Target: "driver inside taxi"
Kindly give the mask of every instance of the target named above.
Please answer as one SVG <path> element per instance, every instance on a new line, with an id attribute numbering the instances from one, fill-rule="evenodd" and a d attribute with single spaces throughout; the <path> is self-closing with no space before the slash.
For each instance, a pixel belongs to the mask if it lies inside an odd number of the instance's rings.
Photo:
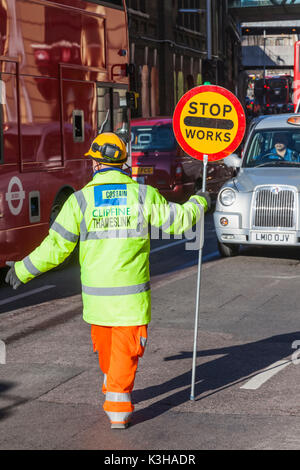
<path id="1" fill-rule="evenodd" d="M 291 162 L 299 162 L 299 154 L 288 147 L 288 139 L 287 134 L 279 133 L 274 135 L 273 143 L 274 147 L 262 155 L 261 156 L 261 160 L 266 158 L 270 160 L 284 161 Z"/>

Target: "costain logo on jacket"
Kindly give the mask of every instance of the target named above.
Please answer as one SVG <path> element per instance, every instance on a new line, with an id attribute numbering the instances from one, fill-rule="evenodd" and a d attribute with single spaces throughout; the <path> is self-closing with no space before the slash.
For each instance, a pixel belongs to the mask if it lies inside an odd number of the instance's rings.
<path id="1" fill-rule="evenodd" d="M 127 205 L 127 185 L 121 184 L 113 184 L 111 185 L 103 185 L 95 186 L 94 191 L 95 207 L 105 206 L 122 206 Z"/>

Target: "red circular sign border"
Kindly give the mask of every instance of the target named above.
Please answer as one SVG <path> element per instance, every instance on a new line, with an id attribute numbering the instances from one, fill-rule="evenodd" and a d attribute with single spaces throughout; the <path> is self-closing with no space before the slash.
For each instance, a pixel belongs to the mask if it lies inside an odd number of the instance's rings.
<path id="1" fill-rule="evenodd" d="M 224 158 L 234 152 L 241 142 L 244 136 L 246 128 L 246 119 L 244 110 L 240 102 L 232 92 L 222 87 L 215 85 L 202 85 L 193 88 L 183 95 L 177 104 L 173 116 L 173 127 L 175 136 L 178 143 L 185 152 L 192 157 L 199 160 L 203 160 L 205 153 L 197 151 L 190 147 L 183 138 L 180 127 L 180 118 L 182 110 L 186 103 L 194 96 L 206 92 L 212 92 L 220 94 L 226 97 L 233 104 L 238 116 L 238 131 L 234 139 L 227 148 L 216 154 L 208 154 L 208 161 L 216 161 Z"/>

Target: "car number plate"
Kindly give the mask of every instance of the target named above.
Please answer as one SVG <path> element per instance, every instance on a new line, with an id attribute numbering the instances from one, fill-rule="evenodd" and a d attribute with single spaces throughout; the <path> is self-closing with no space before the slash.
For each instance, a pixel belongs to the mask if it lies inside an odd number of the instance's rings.
<path id="1" fill-rule="evenodd" d="M 146 175 L 152 175 L 153 173 L 153 167 L 132 167 L 132 174 L 133 176 Z"/>
<path id="2" fill-rule="evenodd" d="M 281 233 L 273 232 L 251 232 L 251 234 L 250 238 L 252 243 L 256 243 L 277 244 L 292 244 L 296 243 L 296 236 L 294 233 L 280 232 Z"/>

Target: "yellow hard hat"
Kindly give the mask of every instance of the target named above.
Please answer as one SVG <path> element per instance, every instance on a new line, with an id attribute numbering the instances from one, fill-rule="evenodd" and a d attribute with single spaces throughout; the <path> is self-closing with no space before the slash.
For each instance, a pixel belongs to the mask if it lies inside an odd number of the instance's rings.
<path id="1" fill-rule="evenodd" d="M 115 166 L 119 166 L 126 162 L 127 160 L 126 146 L 123 140 L 115 134 L 110 132 L 99 134 L 93 141 L 89 150 L 85 155 L 92 158 L 98 162 L 104 165 Z"/>

